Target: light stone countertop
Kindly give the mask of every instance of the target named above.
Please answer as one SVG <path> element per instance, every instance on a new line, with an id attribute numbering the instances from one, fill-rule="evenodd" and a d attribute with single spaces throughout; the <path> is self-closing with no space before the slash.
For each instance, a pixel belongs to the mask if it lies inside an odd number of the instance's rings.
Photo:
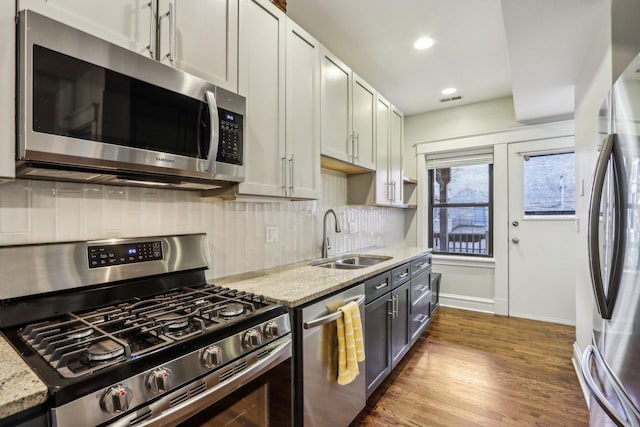
<path id="1" fill-rule="evenodd" d="M 359 269 L 347 270 L 323 268 L 310 265 L 323 261 L 322 259 L 304 262 L 226 277 L 209 282 L 237 290 L 255 293 L 291 307 L 299 306 L 359 282 L 410 261 L 420 256 L 431 252 L 431 249 L 401 246 L 388 248 L 377 249 L 365 252 L 357 251 L 347 255 L 361 254 L 381 256 L 391 256 L 392 258 L 374 265 Z M 335 259 L 341 257 L 332 257 L 327 260 Z"/>
<path id="2" fill-rule="evenodd" d="M 27 409 L 35 407 L 45 402 L 47 398 L 48 392 L 46 385 L 38 378 L 9 343 L 4 336 L 0 335 L 0 366 L 2 366 L 0 377 L 0 419 L 13 415 Z"/>

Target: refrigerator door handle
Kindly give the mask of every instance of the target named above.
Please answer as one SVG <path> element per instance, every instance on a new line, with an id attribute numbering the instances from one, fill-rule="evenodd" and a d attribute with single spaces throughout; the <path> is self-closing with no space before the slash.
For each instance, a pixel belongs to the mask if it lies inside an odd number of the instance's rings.
<path id="1" fill-rule="evenodd" d="M 625 243 L 623 234 L 626 229 L 626 199 L 625 180 L 621 148 L 617 140 L 617 135 L 611 133 L 604 141 L 597 161 L 590 201 L 589 216 L 588 250 L 591 278 L 598 310 L 603 319 L 611 319 L 619 287 L 624 261 Z M 615 195 L 614 200 L 614 244 L 612 256 L 613 263 L 609 276 L 609 292 L 605 294 L 605 285 L 600 263 L 599 248 L 599 228 L 600 208 L 608 164 L 611 159 Z"/>
<path id="2" fill-rule="evenodd" d="M 626 427 L 636 427 L 640 425 L 640 415 L 623 390 L 622 387 L 611 373 L 604 362 L 600 354 L 593 345 L 589 345 L 585 349 L 582 356 L 581 367 L 582 373 L 591 394 L 599 405 L 617 426 Z M 591 373 L 590 367 L 592 356 L 597 365 L 601 367 L 612 387 L 624 411 L 624 415 L 621 414 L 612 406 L 596 383 Z"/>

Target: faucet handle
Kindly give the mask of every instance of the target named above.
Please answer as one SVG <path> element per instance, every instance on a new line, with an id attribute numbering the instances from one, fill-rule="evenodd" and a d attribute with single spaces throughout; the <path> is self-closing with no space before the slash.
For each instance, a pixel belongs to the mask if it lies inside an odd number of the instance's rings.
<path id="1" fill-rule="evenodd" d="M 330 241 L 328 236 L 326 239 L 326 244 L 325 246 L 327 251 L 331 249 L 331 246 Z"/>

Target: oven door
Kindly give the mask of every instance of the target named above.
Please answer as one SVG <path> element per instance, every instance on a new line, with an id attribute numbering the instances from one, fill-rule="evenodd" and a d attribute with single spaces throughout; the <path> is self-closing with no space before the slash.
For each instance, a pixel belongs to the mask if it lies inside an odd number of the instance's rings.
<path id="1" fill-rule="evenodd" d="M 292 339 L 289 335 L 279 339 L 249 355 L 241 362 L 236 362 L 172 392 L 151 404 L 115 421 L 109 426 L 174 426 L 179 425 L 183 427 L 206 425 L 225 426 L 229 425 L 262 426 L 292 426 L 293 407 L 291 374 L 292 370 L 291 356 L 292 352 Z"/>

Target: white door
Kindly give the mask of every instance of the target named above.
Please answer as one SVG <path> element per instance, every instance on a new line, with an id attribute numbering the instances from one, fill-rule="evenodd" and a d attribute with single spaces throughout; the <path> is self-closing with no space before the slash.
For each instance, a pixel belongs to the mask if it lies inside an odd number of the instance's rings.
<path id="1" fill-rule="evenodd" d="M 557 138 L 546 140 L 508 144 L 509 158 L 509 312 L 511 316 L 571 325 L 575 325 L 575 267 L 576 263 L 575 244 L 576 237 L 575 222 L 575 191 L 573 138 Z"/>
<path id="2" fill-rule="evenodd" d="M 372 170 L 376 170 L 375 133 L 376 95 L 375 89 L 353 72 L 353 137 L 355 138 L 354 155 L 354 163 Z"/>
<path id="3" fill-rule="evenodd" d="M 321 154 L 350 163 L 353 159 L 351 127 L 351 99 L 352 93 L 351 89 L 352 81 L 350 68 L 327 50 L 323 49 L 321 64 L 321 124 Z"/>
<path id="4" fill-rule="evenodd" d="M 321 185 L 320 160 L 320 43 L 287 17 L 286 26 L 286 140 L 287 164 L 288 175 L 287 190 L 288 197 L 316 199 L 320 197 Z"/>
<path id="5" fill-rule="evenodd" d="M 238 92 L 238 0 L 201 0 L 196 2 L 188 0 L 159 0 L 160 29 L 160 60 L 168 64 L 171 50 L 173 50 L 173 65 L 192 74 L 230 91 Z M 173 17 L 168 16 L 169 12 L 174 13 Z M 173 22 L 174 28 L 169 27 Z M 171 39 L 172 34 L 176 39 Z"/>
<path id="6" fill-rule="evenodd" d="M 107 2 L 101 2 L 81 0 L 18 0 L 18 10 L 29 9 L 128 49 L 149 56 L 152 43 L 155 39 L 155 19 L 152 13 L 151 1 L 147 0 L 111 0 Z"/>

